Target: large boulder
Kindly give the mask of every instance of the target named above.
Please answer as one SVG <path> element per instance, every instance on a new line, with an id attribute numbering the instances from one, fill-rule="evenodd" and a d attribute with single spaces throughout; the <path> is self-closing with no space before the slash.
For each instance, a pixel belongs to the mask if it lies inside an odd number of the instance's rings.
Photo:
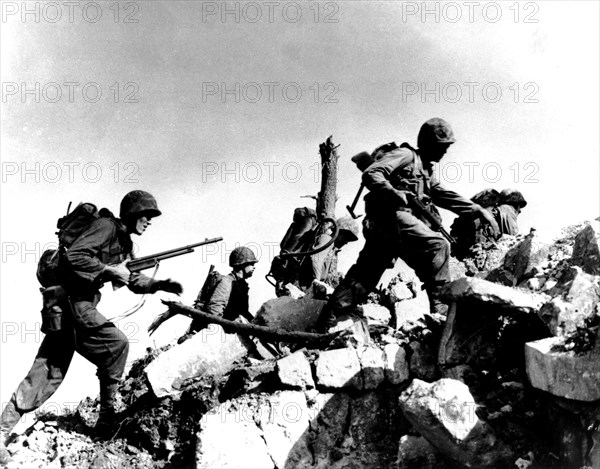
<path id="1" fill-rule="evenodd" d="M 485 279 L 495 282 L 510 286 L 515 286 L 525 279 L 531 277 L 540 270 L 540 265 L 546 260 L 553 249 L 553 245 L 538 238 L 528 234 L 524 239 L 514 246 L 505 254 L 501 265 L 491 271 Z"/>
<path id="2" fill-rule="evenodd" d="M 587 274 L 580 267 L 574 266 L 563 269 L 556 285 L 546 292 L 554 298 L 541 307 L 540 315 L 554 335 L 561 336 L 573 332 L 580 323 L 588 317 L 596 313 L 596 308 L 600 301 L 600 277 Z"/>
<path id="3" fill-rule="evenodd" d="M 425 438 L 409 435 L 405 435 L 401 437 L 399 444 L 397 465 L 398 469 L 447 469 L 450 467 L 437 449 L 428 442 Z"/>
<path id="4" fill-rule="evenodd" d="M 336 388 L 353 387 L 359 389 L 363 389 L 363 381 L 360 362 L 356 351 L 353 347 L 320 352 L 317 362 L 316 371 L 317 385 L 328 388 Z"/>
<path id="5" fill-rule="evenodd" d="M 518 313 L 518 312 L 527 313 L 537 312 L 548 299 L 546 295 L 529 292 L 493 283 L 489 281 L 477 278 L 467 278 L 465 277 L 450 283 L 444 289 L 443 296 L 446 300 L 455 301 L 462 301 L 477 302 L 483 307 L 491 305 L 508 311 Z"/>
<path id="6" fill-rule="evenodd" d="M 233 369 L 235 362 L 246 356 L 249 350 L 244 339 L 236 334 L 226 334 L 221 326 L 212 323 L 208 328 L 202 330 L 186 341 L 162 353 L 145 368 L 145 373 L 152 390 L 157 397 L 174 396 L 179 396 L 181 384 L 190 379 L 208 375 L 221 375 Z"/>
<path id="7" fill-rule="evenodd" d="M 198 469 L 224 468 L 275 469 L 275 465 L 270 455 L 261 431 L 251 418 L 245 418 L 243 412 L 233 407 L 229 402 L 221 404 L 214 412 L 204 415 L 200 423 L 200 429 L 197 436 L 196 459 L 196 465 Z"/>
<path id="8" fill-rule="evenodd" d="M 319 316 L 326 302 L 322 300 L 317 300 L 305 297 L 300 299 L 296 299 L 289 297 L 280 297 L 269 300 L 263 304 L 257 313 L 253 322 L 256 324 L 274 328 L 279 328 L 291 331 L 308 331 L 314 327 Z"/>
<path id="9" fill-rule="evenodd" d="M 553 347 L 562 341 L 558 338 L 552 337 L 546 339 L 527 343 L 525 348 L 526 366 L 527 375 L 532 385 L 537 388 L 548 392 L 554 395 L 570 399 L 589 402 L 600 400 L 600 347 L 596 346 L 596 348 L 586 353 L 578 355 L 573 352 L 567 352 L 553 351 Z"/>
<path id="10" fill-rule="evenodd" d="M 405 416 L 420 434 L 424 437 L 446 457 L 453 461 L 459 467 L 476 467 L 480 468 L 503 467 L 510 467 L 516 459 L 507 445 L 497 437 L 493 429 L 476 415 L 476 404 L 466 385 L 451 379 L 443 379 L 431 384 L 415 379 L 407 389 L 400 395 L 399 404 Z"/>
<path id="11" fill-rule="evenodd" d="M 587 225 L 576 235 L 573 248 L 572 259 L 573 264 L 580 266 L 585 272 L 594 275 L 600 275 L 600 253 L 598 240 L 599 236 L 592 225 Z"/>

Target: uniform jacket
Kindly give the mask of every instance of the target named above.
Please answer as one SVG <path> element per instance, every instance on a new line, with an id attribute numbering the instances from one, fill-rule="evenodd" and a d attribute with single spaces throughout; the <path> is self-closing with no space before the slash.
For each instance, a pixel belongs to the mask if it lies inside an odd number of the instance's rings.
<path id="1" fill-rule="evenodd" d="M 123 224 L 117 218 L 101 217 L 90 224 L 66 251 L 64 288 L 71 294 L 77 293 L 83 296 L 97 292 L 104 285 L 105 279 L 103 273 L 106 264 L 117 264 L 132 257 L 132 251 L 133 243 Z M 145 275 L 135 274 L 130 277 L 129 289 L 136 293 L 145 293 L 149 291 L 153 281 Z"/>
<path id="2" fill-rule="evenodd" d="M 500 205 L 496 208 L 497 212 L 496 220 L 499 226 L 501 234 L 517 235 L 519 231 L 517 222 L 518 212 L 512 205 L 504 204 Z"/>
<path id="3" fill-rule="evenodd" d="M 444 188 L 433 174 L 433 166 L 422 161 L 417 151 L 404 142 L 400 147 L 394 146 L 386 151 L 377 150 L 374 155 L 377 160 L 364 171 L 362 179 L 366 187 L 379 199 L 378 204 L 384 203 L 396 208 L 407 208 L 401 197 L 401 192 L 411 191 L 416 193 L 418 184 L 420 184 L 422 195 L 428 198 L 436 205 L 460 215 L 474 212 L 480 207 L 468 199 L 451 190 Z"/>
<path id="4" fill-rule="evenodd" d="M 205 304 L 204 309 L 207 313 L 213 314 L 228 320 L 233 320 L 242 315 L 247 317 L 249 308 L 249 288 L 247 283 L 240 273 L 232 272 L 227 275 L 222 275 L 213 292 L 210 298 Z"/>

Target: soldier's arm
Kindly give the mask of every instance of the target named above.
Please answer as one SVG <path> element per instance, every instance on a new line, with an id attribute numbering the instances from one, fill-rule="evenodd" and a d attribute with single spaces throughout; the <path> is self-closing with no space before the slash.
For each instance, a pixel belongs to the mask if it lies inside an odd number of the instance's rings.
<path id="1" fill-rule="evenodd" d="M 212 295 L 205 305 L 204 309 L 207 313 L 222 317 L 224 311 L 229 301 L 232 290 L 232 279 L 228 276 L 223 276 L 215 288 Z"/>
<path id="2" fill-rule="evenodd" d="M 430 195 L 433 203 L 440 207 L 451 211 L 459 215 L 466 214 L 473 214 L 478 213 L 482 210 L 481 206 L 453 191 L 443 187 L 437 179 L 433 178 L 431 180 Z"/>
<path id="3" fill-rule="evenodd" d="M 394 171 L 410 163 L 414 159 L 411 151 L 404 149 L 397 149 L 371 165 L 365 170 L 362 177 L 362 181 L 367 188 L 371 191 L 377 191 L 391 201 L 400 201 L 406 205 L 406 197 L 403 191 L 398 190 L 393 187 L 390 181 L 391 176 Z"/>
<path id="4" fill-rule="evenodd" d="M 114 224 L 111 220 L 104 218 L 100 218 L 92 223 L 73 243 L 70 248 L 66 250 L 66 258 L 68 265 L 73 273 L 81 279 L 92 284 L 103 274 L 106 266 L 98 257 L 100 253 L 109 251 L 111 241 L 116 233 L 116 228 Z"/>

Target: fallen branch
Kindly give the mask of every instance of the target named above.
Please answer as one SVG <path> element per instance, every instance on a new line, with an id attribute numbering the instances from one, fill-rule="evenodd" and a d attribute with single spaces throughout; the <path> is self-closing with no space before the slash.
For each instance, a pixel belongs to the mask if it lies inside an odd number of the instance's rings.
<path id="1" fill-rule="evenodd" d="M 247 324 L 228 320 L 222 318 L 176 302 L 162 300 L 162 303 L 166 305 L 172 313 L 181 314 L 195 319 L 199 319 L 207 323 L 212 323 L 220 325 L 228 332 L 234 332 L 243 335 L 253 336 L 262 339 L 275 342 L 304 343 L 320 343 L 325 344 L 337 337 L 338 333 L 321 334 L 296 331 L 290 331 L 251 324 Z"/>

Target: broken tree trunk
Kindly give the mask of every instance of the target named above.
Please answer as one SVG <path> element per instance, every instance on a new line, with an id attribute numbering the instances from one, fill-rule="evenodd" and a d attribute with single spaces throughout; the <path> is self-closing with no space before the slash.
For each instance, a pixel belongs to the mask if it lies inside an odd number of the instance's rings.
<path id="1" fill-rule="evenodd" d="M 332 136 L 329 136 L 326 142 L 320 144 L 319 149 L 321 160 L 322 170 L 321 189 L 318 195 L 317 204 L 317 212 L 320 217 L 325 218 L 335 218 L 336 193 L 337 183 L 338 157 L 337 150 L 338 146 L 335 146 L 332 141 Z"/>
<path id="2" fill-rule="evenodd" d="M 209 314 L 177 302 L 167 301 L 163 300 L 162 303 L 168 306 L 170 312 L 176 314 L 182 314 L 195 319 L 199 319 L 208 323 L 214 323 L 220 325 L 229 333 L 237 333 L 242 335 L 251 336 L 271 341 L 277 341 L 293 343 L 327 344 L 337 336 L 337 333 L 327 334 L 322 334 L 294 331 L 288 331 L 250 324 L 241 323 L 224 319 L 220 317 Z"/>

